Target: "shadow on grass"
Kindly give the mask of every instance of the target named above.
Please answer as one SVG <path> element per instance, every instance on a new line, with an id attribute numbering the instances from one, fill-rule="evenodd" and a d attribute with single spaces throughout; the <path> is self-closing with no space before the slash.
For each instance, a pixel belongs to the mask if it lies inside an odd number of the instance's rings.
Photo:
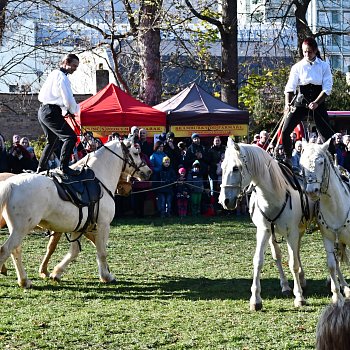
<path id="1" fill-rule="evenodd" d="M 221 279 L 191 278 L 162 276 L 155 280 L 126 280 L 121 280 L 115 284 L 104 284 L 90 281 L 85 283 L 74 284 L 66 280 L 60 284 L 53 283 L 45 285 L 32 287 L 34 290 L 51 291 L 57 290 L 70 292 L 83 293 L 85 299 L 94 299 L 94 298 L 119 300 L 128 299 L 143 300 L 158 299 L 165 300 L 169 299 L 202 300 L 249 300 L 250 296 L 251 279 L 237 278 L 239 279 Z M 262 298 L 266 300 L 271 299 L 283 299 L 278 279 L 263 279 L 261 283 L 262 291 Z M 327 297 L 329 292 L 325 284 L 325 280 L 308 280 L 308 285 L 304 293 L 306 298 L 309 296 L 318 297 Z"/>

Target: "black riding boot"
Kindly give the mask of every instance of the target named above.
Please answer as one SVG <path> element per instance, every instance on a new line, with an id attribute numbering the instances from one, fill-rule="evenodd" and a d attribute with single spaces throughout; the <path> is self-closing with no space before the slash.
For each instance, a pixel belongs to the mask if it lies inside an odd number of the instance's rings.
<path id="1" fill-rule="evenodd" d="M 68 162 L 64 161 L 62 161 L 60 166 L 60 170 L 66 175 L 71 176 L 76 176 L 80 174 L 80 171 L 78 170 L 72 169 L 68 166 Z"/>

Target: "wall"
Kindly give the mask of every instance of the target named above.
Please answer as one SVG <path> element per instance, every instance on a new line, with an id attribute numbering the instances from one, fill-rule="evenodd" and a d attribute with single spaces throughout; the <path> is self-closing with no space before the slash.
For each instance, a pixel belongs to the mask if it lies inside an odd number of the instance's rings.
<path id="1" fill-rule="evenodd" d="M 37 119 L 37 114 L 40 104 L 37 98 L 37 94 L 26 94 L 4 93 L 0 93 L 0 133 L 5 136 L 5 140 L 12 140 L 12 135 L 17 134 L 21 136 L 21 137 L 26 136 L 31 140 L 36 139 L 44 134 Z M 75 98 L 78 103 L 90 97 L 92 95 L 75 95 Z"/>

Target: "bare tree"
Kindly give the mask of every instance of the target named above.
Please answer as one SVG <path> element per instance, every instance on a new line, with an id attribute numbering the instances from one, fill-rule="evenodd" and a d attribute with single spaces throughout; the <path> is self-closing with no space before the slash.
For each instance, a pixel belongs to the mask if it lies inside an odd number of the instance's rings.
<path id="1" fill-rule="evenodd" d="M 221 38 L 221 68 L 218 74 L 221 85 L 221 99 L 233 106 L 238 106 L 238 64 L 237 41 L 237 0 L 224 0 L 222 3 L 222 21 L 201 13 L 194 8 L 190 0 L 185 0 L 186 3 L 191 12 L 198 18 L 211 24 L 217 27 Z M 206 10 L 205 7 L 203 11 L 205 14 Z"/>

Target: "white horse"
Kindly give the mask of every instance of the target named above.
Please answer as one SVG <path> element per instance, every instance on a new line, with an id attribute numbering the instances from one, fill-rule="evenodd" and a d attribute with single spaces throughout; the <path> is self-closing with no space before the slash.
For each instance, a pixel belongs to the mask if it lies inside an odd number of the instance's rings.
<path id="1" fill-rule="evenodd" d="M 0 183 L 0 220 L 2 215 L 7 224 L 10 235 L 0 249 L 0 267 L 11 254 L 15 265 L 19 286 L 27 288 L 31 287 L 31 282 L 28 278 L 22 262 L 21 245 L 24 237 L 37 226 L 56 232 L 72 232 L 70 240 L 74 241 L 82 235 L 80 231 L 87 220 L 88 210 L 85 206 L 82 211 L 83 219 L 79 220 L 79 208 L 70 202 L 64 201 L 58 195 L 56 187 L 52 180 L 45 176 L 36 174 L 22 174 L 12 177 Z M 150 168 L 142 162 L 137 150 L 132 146 L 127 148 L 123 142 L 117 141 L 111 141 L 95 152 L 88 155 L 73 166 L 77 168 L 84 165 L 92 169 L 101 185 L 101 197 L 94 213 L 97 225 L 91 225 L 86 228 L 86 232 L 92 232 L 94 236 L 93 242 L 96 247 L 99 274 L 101 282 L 111 282 L 115 281 L 114 275 L 110 273 L 107 262 L 107 253 L 106 249 L 110 228 L 110 224 L 113 219 L 115 207 L 114 196 L 121 173 L 129 174 L 140 179 L 148 179 L 151 174 Z M 59 264 L 55 266 L 50 277 L 59 281 L 63 273 L 69 263 L 76 258 L 79 253 L 79 245 L 72 242 L 68 253 Z"/>
<path id="2" fill-rule="evenodd" d="M 289 265 L 294 281 L 294 305 L 297 307 L 305 305 L 302 288 L 306 285 L 299 255 L 301 237 L 307 224 L 302 207 L 302 200 L 299 193 L 285 178 L 277 162 L 266 151 L 254 145 L 237 144 L 229 137 L 224 160 L 222 166 L 222 182 L 219 202 L 225 208 L 231 210 L 235 209 L 239 199 L 248 187 L 254 188 L 249 204 L 250 214 L 253 222 L 257 228 L 256 235 L 257 244 L 253 261 L 254 267 L 253 283 L 251 289 L 250 310 L 260 310 L 262 306 L 260 275 L 264 260 L 264 252 L 269 241 L 274 259 L 275 257 L 279 269 L 282 292 L 290 290 L 287 280 L 283 272 L 281 261 L 281 253 L 274 234 L 274 229 L 287 240 L 289 256 Z M 312 205 L 308 210 L 312 210 Z"/>
<path id="3" fill-rule="evenodd" d="M 349 185 L 342 180 L 340 170 L 333 164 L 333 160 L 328 150 L 330 140 L 322 145 L 310 143 L 305 145 L 302 152 L 300 163 L 303 169 L 306 192 L 312 200 L 317 201 L 315 208 L 315 212 L 322 236 L 327 256 L 327 262 L 330 274 L 331 282 L 332 300 L 335 304 L 339 299 L 343 299 L 340 290 L 339 282 L 343 289 L 346 297 L 350 297 L 350 289 L 341 272 L 339 264 L 336 257 L 336 253 L 343 257 L 345 254 L 345 248 L 350 245 L 350 194 Z"/>

